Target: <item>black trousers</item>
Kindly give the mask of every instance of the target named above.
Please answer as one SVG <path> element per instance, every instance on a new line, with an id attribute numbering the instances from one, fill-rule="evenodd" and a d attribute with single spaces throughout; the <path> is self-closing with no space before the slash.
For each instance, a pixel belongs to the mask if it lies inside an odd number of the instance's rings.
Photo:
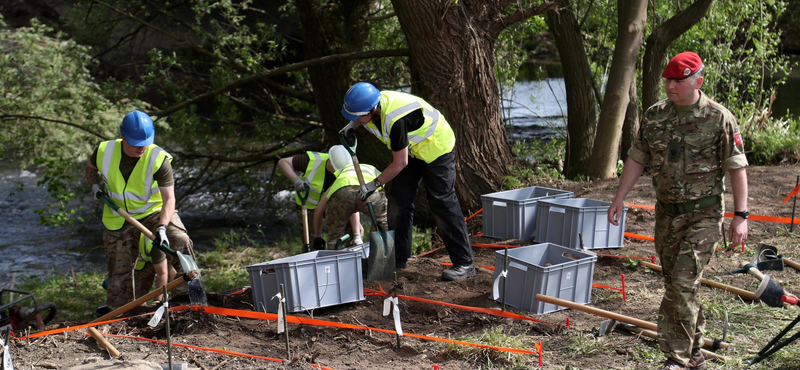
<path id="1" fill-rule="evenodd" d="M 389 228 L 395 231 L 395 246 L 396 262 L 406 261 L 411 255 L 411 242 L 413 225 L 414 199 L 420 180 L 424 181 L 428 200 L 437 226 L 438 234 L 442 239 L 454 265 L 472 264 L 473 256 L 464 218 L 454 187 L 456 174 L 454 153 L 450 152 L 437 158 L 434 162 L 428 164 L 424 161 L 410 157 L 408 164 L 391 182 L 391 192 L 389 198 Z"/>

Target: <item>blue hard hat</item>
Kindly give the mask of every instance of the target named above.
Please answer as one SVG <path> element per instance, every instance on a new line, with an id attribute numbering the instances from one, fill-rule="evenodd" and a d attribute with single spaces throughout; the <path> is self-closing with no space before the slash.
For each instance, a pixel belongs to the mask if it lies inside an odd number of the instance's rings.
<path id="1" fill-rule="evenodd" d="M 120 127 L 120 130 L 122 135 L 131 146 L 146 146 L 154 143 L 154 126 L 151 118 L 146 113 L 136 110 L 125 116 Z"/>
<path id="2" fill-rule="evenodd" d="M 344 117 L 349 120 L 356 120 L 361 117 L 368 114 L 373 108 L 377 106 L 380 101 L 380 91 L 370 83 L 364 82 L 359 82 L 351 87 L 347 92 L 344 99 L 344 103 L 341 112 Z"/>

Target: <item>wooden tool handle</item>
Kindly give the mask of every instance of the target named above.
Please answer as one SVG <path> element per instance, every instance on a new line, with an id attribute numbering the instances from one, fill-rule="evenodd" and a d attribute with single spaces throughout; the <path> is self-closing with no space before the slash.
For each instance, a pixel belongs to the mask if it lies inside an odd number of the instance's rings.
<path id="1" fill-rule="evenodd" d="M 649 330 L 657 331 L 657 325 L 653 323 L 612 312 L 561 299 L 541 294 L 536 294 L 535 299 L 539 301 L 553 304 L 573 309 L 595 315 L 634 325 Z M 704 345 L 711 347 L 713 343 L 712 339 L 704 338 Z M 720 344 L 720 348 L 728 348 L 729 344 L 724 342 Z"/>
<path id="2" fill-rule="evenodd" d="M 98 331 L 94 327 L 90 327 L 89 330 L 90 335 L 96 340 L 98 344 L 107 349 L 110 355 L 115 358 L 120 356 L 120 352 Z"/>
<path id="3" fill-rule="evenodd" d="M 360 167 L 360 164 L 356 155 L 353 155 L 352 157 L 354 169 L 355 169 L 359 182 L 360 185 L 363 186 L 365 185 L 365 181 Z"/>
<path id="4" fill-rule="evenodd" d="M 699 281 L 704 284 L 709 286 L 727 291 L 738 295 L 744 298 L 755 301 L 759 300 L 757 296 L 754 293 L 722 283 L 720 283 L 703 278 Z M 662 271 L 662 266 L 646 262 L 642 260 L 641 265 L 657 271 Z"/>
<path id="5" fill-rule="evenodd" d="M 795 269 L 796 270 L 800 271 L 800 263 L 798 263 L 798 262 L 784 257 L 783 259 L 785 264 Z"/>
<path id="6" fill-rule="evenodd" d="M 142 224 L 132 216 L 122 209 L 118 209 L 117 211 L 124 219 L 132 224 L 144 234 L 147 238 L 151 240 L 155 240 L 155 235 L 148 229 Z"/>
<path id="7" fill-rule="evenodd" d="M 754 267 L 750 267 L 748 270 L 749 273 L 755 277 L 760 281 L 764 279 L 764 275 L 758 268 Z M 739 267 L 745 267 L 749 263 L 745 262 L 741 262 Z"/>
<path id="8" fill-rule="evenodd" d="M 162 293 L 162 288 L 160 287 L 143 296 L 116 309 L 101 317 L 90 322 L 93 323 L 109 320 L 127 312 L 132 309 L 139 306 L 147 301 L 156 297 Z M 184 282 L 184 278 L 181 276 L 168 283 L 166 286 L 168 291 L 172 289 Z M 197 276 L 197 272 L 193 270 L 187 274 L 190 279 Z"/>
<path id="9" fill-rule="evenodd" d="M 309 245 L 309 228 L 307 216 L 307 208 L 305 204 L 303 204 L 301 214 L 302 212 L 303 232 L 303 239 L 304 245 Z"/>

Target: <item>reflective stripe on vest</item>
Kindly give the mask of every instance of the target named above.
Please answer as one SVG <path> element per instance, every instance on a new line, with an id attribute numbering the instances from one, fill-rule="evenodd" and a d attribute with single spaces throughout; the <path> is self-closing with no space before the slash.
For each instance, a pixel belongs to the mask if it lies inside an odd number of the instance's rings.
<path id="1" fill-rule="evenodd" d="M 327 197 L 329 200 L 335 192 L 344 187 L 351 186 L 360 186 L 356 171 L 353 165 L 350 164 L 345 166 L 342 170 L 336 173 L 336 179 L 329 189 Z M 381 172 L 373 166 L 366 164 L 360 164 L 360 166 L 365 183 L 372 181 L 379 176 Z"/>
<path id="2" fill-rule="evenodd" d="M 141 271 L 148 262 L 152 263 L 152 258 L 150 255 L 153 245 L 153 241 L 148 238 L 142 233 L 140 233 L 139 244 L 139 256 L 136 262 L 135 269 Z"/>
<path id="3" fill-rule="evenodd" d="M 308 151 L 309 162 L 303 175 L 310 184 L 309 198 L 306 201 L 307 209 L 315 209 L 322 195 L 326 171 L 326 166 L 329 156 L 327 153 L 323 153 Z M 296 204 L 301 205 L 302 203 L 299 196 L 295 192 Z"/>
<path id="4" fill-rule="evenodd" d="M 408 133 L 409 149 L 409 155 L 415 158 L 422 159 L 427 163 L 431 163 L 440 156 L 453 150 L 455 143 L 455 136 L 451 128 L 440 112 L 422 99 L 412 95 L 400 92 L 384 91 L 381 95 L 381 120 L 383 124 L 381 131 L 371 122 L 365 125 L 366 129 L 383 142 L 391 149 L 390 134 L 394 122 L 415 110 L 422 109 L 424 120 L 423 125 L 414 131 Z"/>
<path id="5" fill-rule="evenodd" d="M 158 171 L 165 160 L 172 160 L 172 156 L 156 145 L 147 146 L 142 156 L 138 160 L 126 182 L 119 167 L 122 156 L 122 139 L 102 142 L 98 148 L 96 165 L 106 179 L 108 186 L 107 191 L 110 199 L 130 214 L 136 219 L 140 220 L 162 209 L 162 200 L 157 181 L 152 176 Z M 103 213 L 103 223 L 108 230 L 118 230 L 125 224 L 125 220 L 116 211 L 112 211 L 106 204 Z"/>

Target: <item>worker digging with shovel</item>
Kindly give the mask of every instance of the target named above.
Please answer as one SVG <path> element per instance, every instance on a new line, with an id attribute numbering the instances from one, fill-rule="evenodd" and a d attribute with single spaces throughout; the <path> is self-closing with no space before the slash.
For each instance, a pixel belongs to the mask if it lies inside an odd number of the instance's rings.
<path id="1" fill-rule="evenodd" d="M 167 247 L 179 252 L 193 254 L 191 240 L 175 209 L 174 179 L 171 164 L 172 156 L 153 143 L 155 134 L 153 122 L 148 115 L 140 111 L 133 111 L 125 116 L 120 127 L 121 138 L 100 143 L 86 164 L 85 177 L 94 197 L 105 200 L 102 219 L 105 228 L 103 236 L 108 272 L 108 287 L 106 304 L 99 307 L 96 314 L 100 316 L 131 301 L 136 297 L 146 294 L 149 289 L 143 283 L 152 282 L 154 274 L 157 289 L 167 284 L 170 267 L 179 275 L 185 274 L 177 254 L 165 254 L 162 248 L 149 248 L 149 255 L 143 252 L 144 258 L 149 257 L 152 268 L 134 269 L 140 250 L 142 231 L 131 222 L 127 222 L 123 215 L 129 214 L 133 222 L 137 220 L 154 235 L 153 245 Z M 183 283 L 174 289 L 176 294 L 188 292 L 187 284 Z M 137 282 L 135 290 L 133 280 L 134 275 Z M 113 208 L 119 208 L 122 212 L 118 212 Z M 158 295 L 157 300 L 164 299 Z"/>
<path id="2" fill-rule="evenodd" d="M 442 272 L 442 279 L 446 281 L 461 280 L 476 276 L 476 271 L 473 265 L 473 256 L 464 218 L 454 187 L 456 176 L 454 151 L 456 139 L 453 131 L 443 115 L 423 99 L 407 93 L 391 91 L 380 91 L 370 83 L 361 82 L 352 86 L 346 93 L 341 113 L 349 122 L 340 132 L 340 136 L 355 139 L 355 128 L 363 126 L 386 145 L 392 151 L 393 161 L 377 178 L 362 185 L 360 189 L 361 200 L 366 201 L 370 195 L 383 185 L 392 182 L 389 197 L 389 228 L 394 230 L 394 244 L 396 249 L 385 255 L 395 254 L 395 268 L 405 269 L 410 256 L 414 206 L 413 201 L 421 179 L 425 185 L 431 210 L 436 222 L 438 232 L 454 266 Z"/>
<path id="3" fill-rule="evenodd" d="M 366 214 L 370 213 L 366 202 L 371 202 L 376 221 L 383 229 L 387 229 L 387 200 L 381 188 L 374 192 L 363 202 L 359 196 L 360 185 L 354 164 L 348 151 L 342 145 L 337 145 L 330 148 L 327 170 L 335 175 L 335 180 L 318 202 L 313 221 L 313 225 L 315 237 L 313 244 L 314 250 L 325 249 L 335 249 L 337 242 L 344 234 L 349 220 L 352 214 L 362 212 Z M 360 164 L 363 177 L 365 181 L 372 181 L 381 174 L 375 167 L 367 164 Z M 323 215 L 328 229 L 329 236 L 327 244 L 322 236 L 322 229 Z M 373 224 L 373 232 L 377 226 Z"/>

